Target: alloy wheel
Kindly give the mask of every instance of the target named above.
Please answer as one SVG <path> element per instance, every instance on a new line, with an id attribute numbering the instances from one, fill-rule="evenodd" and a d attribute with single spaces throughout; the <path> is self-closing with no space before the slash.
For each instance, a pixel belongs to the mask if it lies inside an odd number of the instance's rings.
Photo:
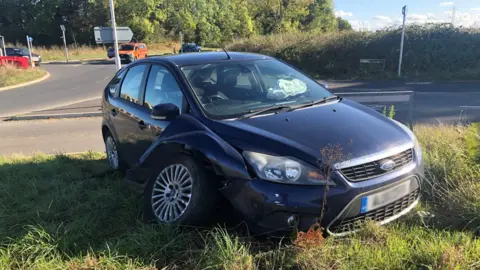
<path id="1" fill-rule="evenodd" d="M 119 163 L 118 155 L 118 151 L 114 140 L 111 136 L 108 136 L 105 143 L 106 145 L 107 158 L 111 167 L 114 169 L 118 169 Z"/>
<path id="2" fill-rule="evenodd" d="M 160 173 L 155 181 L 152 192 L 151 203 L 153 211 L 158 220 L 165 223 L 170 223 L 175 221 L 180 218 L 187 208 L 191 200 L 193 184 L 193 180 L 189 171 L 183 164 L 173 164 L 163 169 Z"/>

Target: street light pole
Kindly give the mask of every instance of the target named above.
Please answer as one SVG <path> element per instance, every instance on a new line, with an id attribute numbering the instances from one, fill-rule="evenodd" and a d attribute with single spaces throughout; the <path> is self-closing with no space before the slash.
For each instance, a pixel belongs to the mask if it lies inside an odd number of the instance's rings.
<path id="1" fill-rule="evenodd" d="M 405 5 L 402 9 L 403 18 L 403 22 L 401 38 L 400 51 L 399 59 L 398 72 L 398 77 L 401 77 L 401 69 L 403 54 L 404 37 L 405 31 L 405 27 L 407 11 L 407 6 Z"/>
<path id="2" fill-rule="evenodd" d="M 66 44 L 66 40 L 65 33 L 66 29 L 64 25 L 60 25 L 60 27 L 62 31 L 62 35 L 64 46 L 64 48 L 66 60 L 67 64 L 69 62 L 68 55 L 68 49 Z"/>
<path id="3" fill-rule="evenodd" d="M 32 58 L 32 48 L 31 44 L 32 38 L 27 35 L 26 37 L 27 41 L 27 44 L 29 52 L 29 57 L 30 63 L 32 68 L 34 68 L 34 62 Z"/>
<path id="4" fill-rule="evenodd" d="M 110 5 L 110 9 L 112 28 L 114 44 L 114 50 L 115 54 L 114 59 L 115 59 L 115 63 L 117 70 L 121 69 L 121 64 L 119 56 L 118 43 L 117 32 L 116 25 L 114 8 L 114 4 L 113 0 L 109 0 Z"/>
<path id="5" fill-rule="evenodd" d="M 7 56 L 6 51 L 5 44 L 5 40 L 4 36 L 1 36 L 0 34 L 0 38 L 2 39 L 2 48 L 4 49 L 0 50 L 0 53 L 4 54 L 3 55 L 3 56 Z"/>

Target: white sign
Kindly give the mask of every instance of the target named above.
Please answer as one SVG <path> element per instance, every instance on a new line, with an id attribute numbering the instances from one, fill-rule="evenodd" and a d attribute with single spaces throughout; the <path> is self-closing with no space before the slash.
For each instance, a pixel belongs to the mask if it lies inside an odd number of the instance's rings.
<path id="1" fill-rule="evenodd" d="M 95 27 L 94 30 L 94 34 L 95 40 L 97 44 L 102 44 L 114 43 L 113 32 L 113 28 L 109 27 Z M 117 35 L 118 43 L 126 43 L 131 41 L 133 37 L 133 33 L 129 27 L 116 27 L 117 31 Z"/>

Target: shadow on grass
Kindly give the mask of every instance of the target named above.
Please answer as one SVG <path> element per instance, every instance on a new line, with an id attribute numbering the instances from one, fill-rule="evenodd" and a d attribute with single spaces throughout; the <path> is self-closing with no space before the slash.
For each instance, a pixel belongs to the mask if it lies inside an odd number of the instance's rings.
<path id="1" fill-rule="evenodd" d="M 127 187 L 122 176 L 109 170 L 103 154 L 95 153 L 88 153 L 77 156 L 0 157 L 0 255 L 8 253 L 8 258 L 16 258 L 22 262 L 20 268 L 38 266 L 38 261 L 24 262 L 23 258 L 51 257 L 52 252 L 59 255 L 60 261 L 71 261 L 94 253 L 97 258 L 119 258 L 124 261 L 119 267 L 123 267 L 134 260 L 138 265 L 133 267 L 156 264 L 156 268 L 170 265 L 212 265 L 241 256 L 249 256 L 248 249 L 241 238 L 233 236 L 223 229 L 182 228 L 155 224 L 150 225 L 142 222 L 141 216 L 142 200 L 139 193 Z M 219 247 L 224 247 L 226 251 L 218 252 Z M 217 254 L 205 256 L 209 251 Z M 2 265 L 0 258 L 0 268 L 9 266 Z"/>
<path id="2" fill-rule="evenodd" d="M 87 153 L 77 156 L 0 157 L 0 269 L 150 269 L 167 267 L 171 269 L 327 269 L 335 268 L 342 269 L 392 269 L 404 265 L 408 268 L 422 268 L 429 265 L 433 269 L 443 269 L 447 266 L 457 266 L 461 269 L 469 269 L 480 260 L 480 242 L 469 233 L 429 229 L 419 225 L 418 216 L 413 213 L 403 221 L 381 228 L 375 226 L 363 233 L 343 239 L 327 239 L 312 248 L 305 249 L 283 244 L 260 243 L 250 238 L 244 238 L 219 227 L 188 229 L 162 225 L 148 225 L 141 221 L 141 200 L 137 193 L 128 188 L 120 175 L 110 172 L 103 153 Z"/>
<path id="3" fill-rule="evenodd" d="M 164 226 L 146 226 L 139 221 L 140 211 L 139 195 L 126 187 L 121 176 L 108 170 L 107 164 L 102 154 L 90 153 L 78 157 L 62 156 L 38 156 L 31 158 L 14 157 L 8 158 L 0 158 L 0 205 L 2 205 L 0 223 L 0 243 L 4 245 L 16 242 L 32 233 L 40 238 L 42 230 L 53 238 L 59 252 L 68 256 L 77 256 L 91 251 L 95 252 L 112 251 L 116 253 L 149 259 L 145 256 L 155 256 L 162 252 L 162 247 L 169 245 L 168 252 L 174 252 L 184 236 L 175 228 Z"/>

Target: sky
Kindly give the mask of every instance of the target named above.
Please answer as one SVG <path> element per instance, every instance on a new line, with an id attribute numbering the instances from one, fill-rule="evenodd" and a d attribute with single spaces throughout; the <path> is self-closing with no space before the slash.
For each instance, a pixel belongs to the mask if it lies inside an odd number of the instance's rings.
<path id="1" fill-rule="evenodd" d="M 402 7 L 407 4 L 407 23 L 450 22 L 452 22 L 452 12 L 455 8 L 454 22 L 455 26 L 473 27 L 480 28 L 480 0 L 458 0 L 454 1 L 446 0 L 334 0 L 335 11 L 336 17 L 341 17 L 349 21 L 355 30 L 370 30 L 372 31 L 393 25 L 401 25 L 402 21 Z"/>

